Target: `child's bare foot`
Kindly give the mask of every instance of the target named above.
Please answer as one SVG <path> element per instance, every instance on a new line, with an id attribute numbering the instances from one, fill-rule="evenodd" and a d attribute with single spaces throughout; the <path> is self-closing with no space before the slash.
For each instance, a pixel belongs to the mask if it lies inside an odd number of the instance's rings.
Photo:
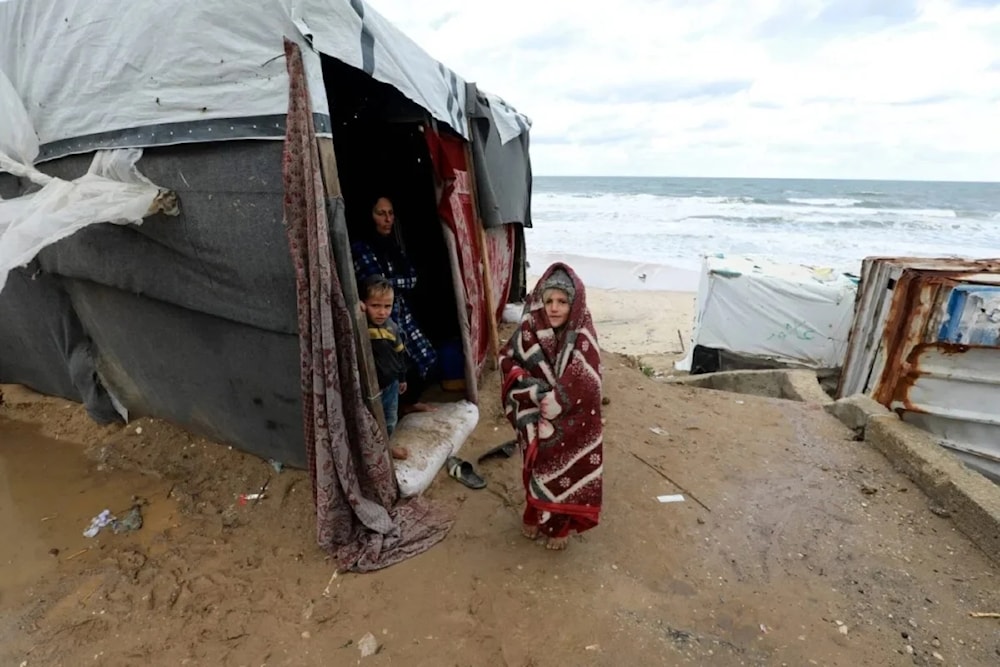
<path id="1" fill-rule="evenodd" d="M 568 542 L 568 536 L 564 537 L 549 537 L 546 544 L 546 548 L 550 550 L 562 550 L 566 549 Z"/>
<path id="2" fill-rule="evenodd" d="M 525 537 L 531 540 L 536 540 L 539 536 L 539 527 L 535 525 L 522 524 L 522 532 Z"/>
<path id="3" fill-rule="evenodd" d="M 403 447 L 391 447 L 391 455 L 393 459 L 402 460 L 406 460 L 409 454 L 407 449 Z"/>

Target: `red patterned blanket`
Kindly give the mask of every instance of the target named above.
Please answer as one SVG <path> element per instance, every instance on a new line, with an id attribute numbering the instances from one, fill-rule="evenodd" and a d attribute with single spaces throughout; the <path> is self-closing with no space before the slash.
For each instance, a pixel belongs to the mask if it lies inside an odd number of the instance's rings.
<path id="1" fill-rule="evenodd" d="M 570 267 L 558 262 L 547 269 L 529 298 L 519 327 L 501 351 L 502 392 L 505 414 L 515 428 L 524 458 L 523 478 L 528 504 L 525 522 L 530 524 L 535 516 L 542 532 L 552 536 L 563 536 L 571 530 L 581 532 L 597 525 L 602 502 L 603 432 L 601 417 L 602 384 L 600 354 L 597 337 L 586 302 L 584 285 Z M 574 293 L 567 322 L 557 330 L 550 325 L 542 300 L 546 284 L 551 284 L 554 277 L 568 280 Z"/>

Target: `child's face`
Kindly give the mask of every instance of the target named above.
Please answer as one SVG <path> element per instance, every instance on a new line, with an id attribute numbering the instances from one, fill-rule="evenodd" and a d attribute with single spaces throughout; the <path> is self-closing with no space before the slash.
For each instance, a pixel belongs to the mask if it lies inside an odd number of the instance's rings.
<path id="1" fill-rule="evenodd" d="M 364 304 L 366 313 L 369 320 L 376 325 L 381 326 L 387 321 L 390 316 L 394 298 L 392 290 L 371 295 L 365 299 Z"/>
<path id="2" fill-rule="evenodd" d="M 559 289 L 548 289 L 543 295 L 543 301 L 546 314 L 550 324 L 553 328 L 557 328 L 566 323 L 570 310 L 571 305 L 567 294 L 563 291 Z"/>

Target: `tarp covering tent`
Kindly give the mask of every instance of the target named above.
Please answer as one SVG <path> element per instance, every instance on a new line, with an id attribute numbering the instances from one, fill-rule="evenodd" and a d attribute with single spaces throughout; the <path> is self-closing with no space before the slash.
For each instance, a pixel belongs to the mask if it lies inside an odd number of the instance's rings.
<path id="1" fill-rule="evenodd" d="M 736 367 L 767 367 L 773 365 L 813 368 L 819 370 L 840 368 L 845 354 L 857 287 L 853 278 L 828 268 L 783 264 L 759 257 L 708 255 L 703 258 L 691 344 L 686 357 L 675 364 L 676 369 L 698 373 L 730 370 L 725 363 L 731 356 Z"/>
<path id="2" fill-rule="evenodd" d="M 482 332 L 488 328 L 487 283 L 498 310 L 511 289 L 523 290 L 523 229 L 530 221 L 529 120 L 500 99 L 479 89 L 433 59 L 361 0 L 267 0 L 251 10 L 235 0 L 201 3 L 142 0 L 111 2 L 0 0 L 0 153 L 0 222 L 0 273 L 7 281 L 0 294 L 0 379 L 85 403 L 93 417 L 105 421 L 136 415 L 158 416 L 250 452 L 302 467 L 310 463 L 303 421 L 300 283 L 289 251 L 288 170 L 293 62 L 308 102 L 309 134 L 319 150 L 337 292 L 347 305 L 357 298 L 347 248 L 347 214 L 369 180 L 390 184 L 411 256 L 428 277 L 424 304 L 445 309 L 428 318 L 440 339 L 461 337 L 471 398 L 487 352 Z M 94 205 L 94 183 L 114 202 L 124 202 L 113 216 Z M 365 439 L 370 435 L 333 426 L 333 438 Z M 336 347 L 353 350 L 355 342 L 341 330 Z M 472 193 L 484 193 L 476 211 Z M 385 565 L 377 557 L 364 567 Z"/>

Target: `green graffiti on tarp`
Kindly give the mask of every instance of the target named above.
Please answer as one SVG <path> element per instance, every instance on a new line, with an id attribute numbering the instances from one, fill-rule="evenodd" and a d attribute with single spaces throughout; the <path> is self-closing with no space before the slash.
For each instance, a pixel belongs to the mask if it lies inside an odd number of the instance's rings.
<path id="1" fill-rule="evenodd" d="M 785 324 L 783 329 L 773 332 L 768 336 L 767 340 L 783 340 L 789 338 L 793 338 L 804 341 L 809 341 L 814 339 L 817 333 L 802 322 L 794 324 L 790 323 Z"/>

